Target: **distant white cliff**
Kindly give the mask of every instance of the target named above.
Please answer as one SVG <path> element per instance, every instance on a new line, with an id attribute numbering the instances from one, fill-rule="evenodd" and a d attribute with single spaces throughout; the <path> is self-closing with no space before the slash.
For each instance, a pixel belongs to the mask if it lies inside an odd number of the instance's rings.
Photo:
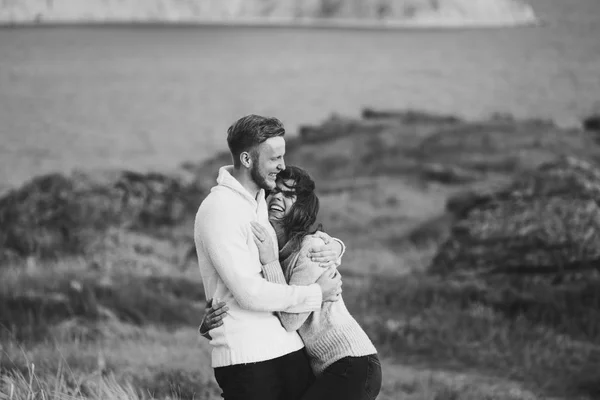
<path id="1" fill-rule="evenodd" d="M 517 25 L 537 23 L 533 8 L 519 0 L 0 0 L 0 23 L 18 24 L 23 23 L 88 22 L 127 22 L 142 21 L 177 22 L 270 23 L 338 23 L 411 26 L 464 26 Z"/>

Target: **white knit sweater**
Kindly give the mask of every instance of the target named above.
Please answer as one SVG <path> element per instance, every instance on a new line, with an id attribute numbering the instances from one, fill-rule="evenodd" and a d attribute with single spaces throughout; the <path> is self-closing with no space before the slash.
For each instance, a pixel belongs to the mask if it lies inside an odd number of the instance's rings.
<path id="1" fill-rule="evenodd" d="M 268 220 L 268 213 L 263 189 L 255 196 L 251 194 L 231 175 L 232 167 L 221 167 L 215 186 L 199 207 L 196 217 L 194 235 L 200 270 L 206 297 L 218 299 L 227 303 L 229 308 L 228 317 L 223 320 L 223 325 L 210 331 L 212 350 L 212 364 L 213 368 L 244 363 L 265 361 L 285 355 L 303 348 L 303 342 L 295 331 L 287 332 L 273 312 L 278 311 L 297 313 L 320 310 L 322 295 L 318 285 L 302 286 L 290 286 L 269 282 L 264 279 L 258 251 L 253 239 L 250 222 L 257 221 L 270 231 L 276 247 L 277 242 L 274 231 Z"/>

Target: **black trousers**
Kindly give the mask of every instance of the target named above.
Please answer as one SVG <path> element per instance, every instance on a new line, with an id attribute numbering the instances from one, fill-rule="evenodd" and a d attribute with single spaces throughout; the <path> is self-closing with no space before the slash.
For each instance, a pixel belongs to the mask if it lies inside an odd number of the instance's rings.
<path id="1" fill-rule="evenodd" d="M 311 370 L 305 349 L 297 351 L 275 359 L 255 363 L 241 364 L 214 369 L 215 377 L 222 391 L 222 397 L 226 400 L 299 400 L 303 394 L 314 381 L 314 376 Z"/>
<path id="2" fill-rule="evenodd" d="M 316 380 L 300 399 L 305 400 L 375 400 L 380 391 L 382 383 L 382 376 L 380 360 L 376 354 L 362 357 L 345 357 L 330 365 Z"/>

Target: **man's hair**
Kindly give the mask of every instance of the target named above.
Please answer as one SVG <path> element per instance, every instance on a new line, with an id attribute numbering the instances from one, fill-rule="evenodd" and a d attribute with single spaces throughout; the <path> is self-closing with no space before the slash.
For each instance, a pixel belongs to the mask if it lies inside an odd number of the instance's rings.
<path id="1" fill-rule="evenodd" d="M 285 231 L 287 242 L 291 242 L 292 247 L 295 251 L 300 247 L 302 240 L 306 235 L 314 233 L 316 230 L 310 230 L 316 221 L 320 206 L 319 199 L 315 192 L 315 183 L 306 171 L 296 166 L 287 166 L 285 170 L 281 171 L 278 175 L 277 180 L 282 182 L 286 186 L 285 182 L 291 179 L 294 183 L 293 189 L 296 195 L 296 200 L 289 212 L 281 221 L 283 227 Z M 322 229 L 321 224 L 316 229 Z"/>
<path id="2" fill-rule="evenodd" d="M 272 117 L 265 117 L 252 114 L 241 118 L 228 128 L 227 142 L 233 158 L 234 168 L 239 168 L 241 163 L 240 158 L 241 153 L 251 150 L 262 143 L 271 138 L 285 135 L 285 130 L 283 124 L 279 119 Z"/>

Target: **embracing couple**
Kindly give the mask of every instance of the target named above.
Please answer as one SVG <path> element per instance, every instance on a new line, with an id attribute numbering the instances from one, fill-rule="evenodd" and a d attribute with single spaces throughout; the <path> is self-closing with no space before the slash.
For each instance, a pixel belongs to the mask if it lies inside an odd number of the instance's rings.
<path id="1" fill-rule="evenodd" d="M 373 400 L 379 394 L 382 379 L 381 368 L 376 349 L 364 331 L 348 311 L 341 296 L 341 278 L 338 271 L 345 248 L 341 241 L 330 237 L 320 230 L 313 230 L 319 209 L 319 200 L 315 193 L 315 184 L 307 172 L 299 168 L 285 165 L 285 130 L 279 119 L 250 115 L 237 120 L 228 130 L 227 140 L 234 165 L 221 167 L 216 184 L 199 207 L 196 217 L 194 237 L 203 284 L 209 304 L 200 327 L 201 334 L 210 340 L 215 377 L 226 400 L 273 400 L 316 399 Z"/>

